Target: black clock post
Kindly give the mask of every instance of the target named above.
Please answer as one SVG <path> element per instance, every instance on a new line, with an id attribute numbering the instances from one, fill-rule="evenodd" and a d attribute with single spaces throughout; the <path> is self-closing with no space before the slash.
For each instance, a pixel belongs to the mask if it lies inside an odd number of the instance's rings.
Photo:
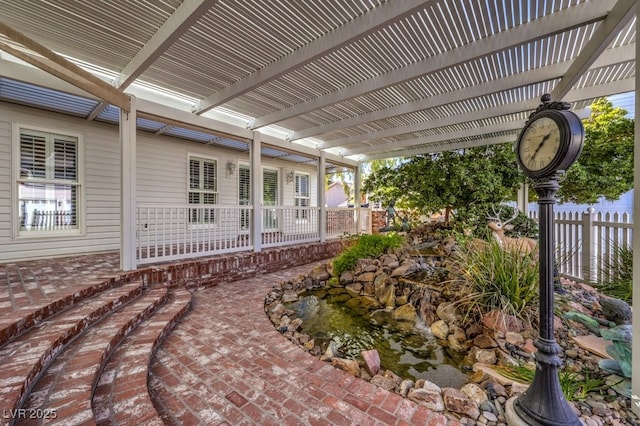
<path id="1" fill-rule="evenodd" d="M 526 392 L 516 399 L 514 406 L 516 412 L 522 420 L 531 425 L 581 425 L 580 420 L 563 395 L 559 381 L 558 370 L 562 364 L 559 354 L 561 350 L 554 337 L 554 255 L 553 214 L 556 201 L 555 194 L 559 188 L 556 174 L 550 177 L 538 180 L 534 187 L 538 197 L 539 213 L 539 280 L 540 296 L 539 319 L 539 336 L 534 344 L 538 350 L 535 355 L 537 365 L 533 381 Z"/>
<path id="2" fill-rule="evenodd" d="M 569 104 L 564 102 L 550 102 L 550 95 L 545 95 L 541 99 L 542 103 L 535 112 L 531 114 L 516 143 L 516 153 L 519 165 L 525 173 L 535 181 L 534 189 L 538 195 L 539 217 L 539 287 L 540 295 L 539 318 L 539 336 L 534 344 L 538 350 L 535 354 L 536 369 L 533 381 L 529 388 L 513 402 L 513 409 L 520 419 L 530 425 L 553 425 L 558 426 L 581 425 L 580 419 L 563 395 L 559 380 L 558 371 L 562 364 L 560 356 L 561 349 L 554 338 L 554 235 L 553 216 L 556 200 L 555 195 L 559 188 L 558 179 L 570 165 L 574 163 L 581 153 L 584 139 L 584 129 L 580 120 L 573 112 L 569 111 Z M 548 143 L 553 143 L 550 150 L 546 149 Z M 540 153 L 544 153 L 540 160 Z"/>

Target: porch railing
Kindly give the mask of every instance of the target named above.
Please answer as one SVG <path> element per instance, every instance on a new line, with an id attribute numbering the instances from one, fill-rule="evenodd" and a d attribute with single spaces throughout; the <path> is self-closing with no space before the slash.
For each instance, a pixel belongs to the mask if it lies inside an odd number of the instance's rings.
<path id="1" fill-rule="evenodd" d="M 627 213 L 595 213 L 592 208 L 585 212 L 559 212 L 555 214 L 554 223 L 554 230 L 556 250 L 556 263 L 560 274 L 574 280 L 590 282 L 598 282 L 605 276 L 611 276 L 617 272 L 611 269 L 619 263 L 621 254 L 619 248 L 630 248 L 632 243 L 632 229 L 631 216 Z M 530 211 L 530 217 L 537 220 L 537 211 Z"/>
<path id="2" fill-rule="evenodd" d="M 321 241 L 322 236 L 320 230 L 320 207 L 261 206 L 261 232 L 259 236 L 253 235 L 254 206 L 216 205 L 200 205 L 171 206 L 141 205 L 137 207 L 137 264 L 143 264 L 223 253 L 254 250 L 257 237 L 261 247 L 273 247 Z M 360 230 L 356 230 L 356 208 L 331 208 L 326 210 L 326 225 L 323 235 L 328 239 L 338 238 L 350 234 L 370 232 L 371 215 L 368 209 L 361 209 Z"/>

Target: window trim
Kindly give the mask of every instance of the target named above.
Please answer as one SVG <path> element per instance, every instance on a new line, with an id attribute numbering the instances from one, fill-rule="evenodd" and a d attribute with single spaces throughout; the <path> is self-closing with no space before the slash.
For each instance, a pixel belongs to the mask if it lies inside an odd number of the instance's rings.
<path id="1" fill-rule="evenodd" d="M 293 193 L 294 207 L 304 207 L 308 208 L 311 207 L 311 178 L 310 173 L 302 171 L 295 170 L 294 173 L 293 189 Z M 296 191 L 297 180 L 298 176 L 305 177 L 307 178 L 307 184 L 308 196 L 299 196 Z M 309 214 L 308 210 L 304 210 L 300 211 L 296 210 L 296 220 L 306 222 L 309 220 Z M 307 206 L 299 206 L 296 204 L 299 200 L 307 200 Z"/>
<path id="2" fill-rule="evenodd" d="M 220 162 L 219 158 L 192 152 L 187 152 L 186 171 L 186 202 L 187 206 L 208 206 L 218 206 L 220 198 Z M 190 185 L 191 173 L 191 159 L 196 159 L 202 161 L 215 162 L 215 191 L 207 192 L 203 190 L 193 191 Z M 189 192 L 210 193 L 215 194 L 216 202 L 212 204 L 192 203 L 189 202 Z M 191 222 L 191 217 L 189 212 L 189 220 L 188 225 L 189 229 L 204 229 L 218 226 L 218 222 L 215 216 L 212 222 Z"/>
<path id="3" fill-rule="evenodd" d="M 50 241 L 55 238 L 82 237 L 87 236 L 86 221 L 86 189 L 85 166 L 85 142 L 83 133 L 51 127 L 46 127 L 17 122 L 12 122 L 11 143 L 12 158 L 10 176 L 11 176 L 10 197 L 12 206 L 10 210 L 11 240 L 37 240 Z M 21 140 L 22 131 L 26 132 L 31 131 L 62 136 L 77 139 L 77 159 L 76 180 L 73 185 L 77 187 L 76 215 L 78 222 L 77 228 L 71 229 L 37 231 L 21 231 L 19 221 L 20 215 L 19 190 L 20 182 L 25 180 L 20 176 Z M 44 183 L 62 183 L 53 179 L 37 179 L 33 182 Z"/>

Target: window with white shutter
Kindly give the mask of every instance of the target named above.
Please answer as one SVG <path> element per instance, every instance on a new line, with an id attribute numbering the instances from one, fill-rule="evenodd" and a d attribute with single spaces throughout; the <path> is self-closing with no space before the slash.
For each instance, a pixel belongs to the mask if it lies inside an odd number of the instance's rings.
<path id="1" fill-rule="evenodd" d="M 294 177 L 295 188 L 294 197 L 294 202 L 296 207 L 310 207 L 309 182 L 309 175 L 307 174 L 296 173 Z M 299 209 L 301 210 L 296 210 L 296 219 L 308 219 L 308 210 L 304 209 Z"/>
<path id="2" fill-rule="evenodd" d="M 238 180 L 239 178 L 238 195 L 239 205 L 246 206 L 251 204 L 251 175 L 249 166 L 244 164 L 239 164 Z M 240 221 L 240 226 L 241 230 L 247 230 L 251 227 L 249 210 L 241 210 Z"/>
<path id="3" fill-rule="evenodd" d="M 18 191 L 18 235 L 34 234 L 45 235 L 44 231 L 55 235 L 61 232 L 80 229 L 79 198 L 81 191 L 81 183 L 79 179 L 79 142 L 77 137 L 68 136 L 23 128 L 19 128 L 19 171 L 17 181 Z"/>
<path id="4" fill-rule="evenodd" d="M 278 203 L 278 171 L 273 169 L 263 169 L 263 177 L 262 181 L 263 191 L 262 197 L 263 205 L 263 230 L 274 230 L 278 228 L 277 213 L 275 209 L 269 209 L 268 206 L 276 206 Z"/>
<path id="5" fill-rule="evenodd" d="M 206 205 L 218 204 L 217 179 L 217 161 L 213 159 L 209 159 L 194 157 L 189 157 L 189 180 L 188 203 L 198 205 L 191 208 L 190 219 L 191 223 L 208 224 L 212 224 L 216 222 L 215 209 L 207 208 Z"/>

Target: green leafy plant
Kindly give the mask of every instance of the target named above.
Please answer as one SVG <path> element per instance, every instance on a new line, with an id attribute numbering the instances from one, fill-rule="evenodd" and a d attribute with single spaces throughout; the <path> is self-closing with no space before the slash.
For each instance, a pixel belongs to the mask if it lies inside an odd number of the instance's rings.
<path id="1" fill-rule="evenodd" d="M 335 275 L 339 276 L 345 271 L 353 269 L 359 259 L 370 258 L 375 258 L 379 256 L 389 249 L 400 248 L 404 242 L 404 237 L 394 233 L 389 233 L 385 235 L 381 234 L 361 235 L 357 238 L 355 244 L 345 250 L 333 260 L 333 264 Z"/>
<path id="2" fill-rule="evenodd" d="M 499 374 L 509 379 L 522 383 L 526 384 L 532 382 L 535 374 L 535 370 L 525 365 L 497 365 L 493 367 Z"/>
<path id="3" fill-rule="evenodd" d="M 633 282 L 632 278 L 633 266 L 633 250 L 631 245 L 624 245 L 614 241 L 609 242 L 609 251 L 610 255 L 603 258 L 599 265 L 600 279 L 592 285 L 598 288 L 601 293 L 632 303 Z"/>
<path id="4" fill-rule="evenodd" d="M 561 388 L 567 400 L 571 401 L 576 400 L 585 399 L 588 393 L 602 390 L 605 386 L 605 382 L 603 378 L 591 378 L 587 370 L 582 374 L 566 370 L 562 370 L 559 374 L 559 379 Z"/>
<path id="5" fill-rule="evenodd" d="M 507 314 L 527 320 L 530 309 L 537 304 L 539 293 L 538 289 L 539 273 L 537 258 L 534 253 L 526 253 L 515 248 L 503 249 L 495 240 L 485 244 L 464 250 L 453 266 L 464 282 L 463 287 L 467 296 L 462 298 L 460 302 L 468 313 L 475 312 L 481 314 L 497 309 Z"/>

